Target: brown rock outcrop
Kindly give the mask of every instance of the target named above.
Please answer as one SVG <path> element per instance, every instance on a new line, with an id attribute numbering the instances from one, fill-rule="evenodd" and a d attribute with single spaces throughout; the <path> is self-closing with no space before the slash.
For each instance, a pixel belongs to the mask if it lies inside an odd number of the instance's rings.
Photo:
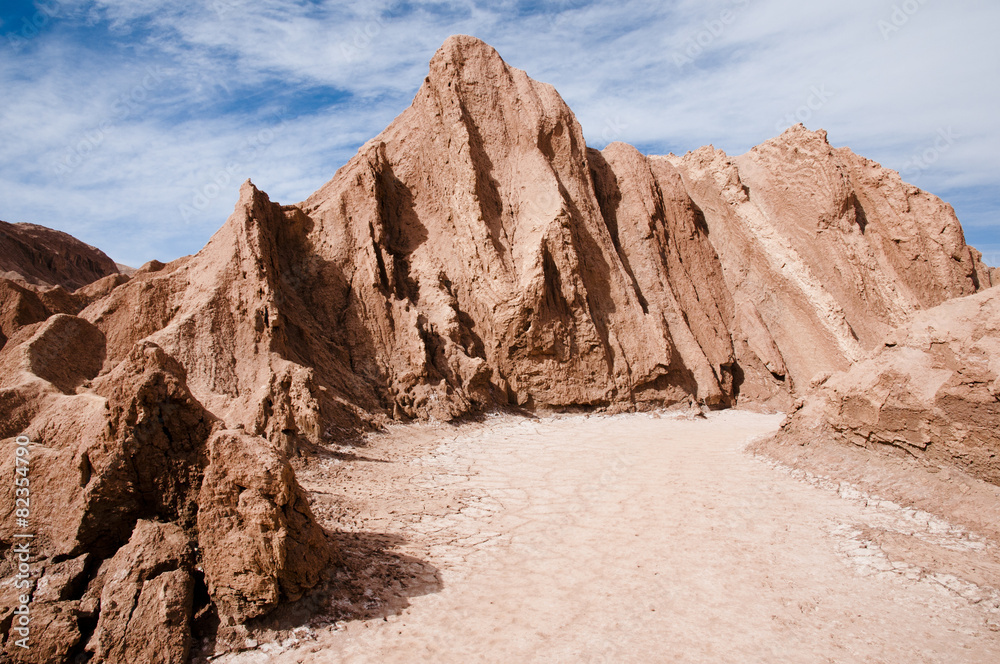
<path id="1" fill-rule="evenodd" d="M 76 315 L 89 304 L 106 296 L 115 288 L 129 279 L 124 275 L 110 275 L 80 288 L 71 294 L 60 286 L 43 289 L 39 289 L 23 285 L 15 281 L 0 278 L 0 349 L 4 346 L 8 338 L 22 327 L 43 321 L 54 314 L 63 314 Z"/>
<path id="2" fill-rule="evenodd" d="M 914 315 L 912 320 L 889 334 L 882 347 L 843 373 L 835 374 L 804 401 L 801 407 L 787 420 L 775 444 L 810 444 L 815 442 L 838 441 L 877 451 L 895 450 L 936 466 L 953 466 L 974 477 L 1000 486 L 1000 442 L 996 434 L 1000 413 L 1000 290 L 991 289 L 979 294 L 952 300 Z"/>
<path id="3" fill-rule="evenodd" d="M 193 543 L 183 529 L 173 524 L 138 521 L 128 543 L 102 565 L 98 577 L 102 582 L 100 594 L 100 617 L 92 639 L 96 660 L 110 664 L 130 664 L 134 662 L 162 662 L 166 664 L 186 664 L 191 644 L 190 623 L 193 606 L 194 578 L 192 574 L 194 559 Z"/>
<path id="4" fill-rule="evenodd" d="M 554 90 L 506 64 L 492 48 L 472 37 L 450 38 L 430 63 L 430 72 L 411 106 L 316 193 L 300 205 L 279 207 L 248 182 L 233 215 L 198 256 L 147 266 L 80 313 L 108 336 L 108 366 L 120 360 L 139 339 L 150 338 L 185 367 L 191 392 L 214 414 L 290 451 L 300 442 L 386 418 L 449 418 L 502 405 L 640 408 L 695 399 L 713 407 L 754 403 L 785 407 L 819 375 L 845 368 L 875 345 L 880 335 L 914 311 L 989 285 L 989 272 L 965 243 L 951 208 L 873 163 L 829 145 L 824 134 L 797 127 L 735 160 L 709 148 L 681 157 L 646 157 L 623 143 L 588 151 L 576 118 Z"/>
<path id="5" fill-rule="evenodd" d="M 325 535 L 312 519 L 305 494 L 296 482 L 291 465 L 261 439 L 238 431 L 222 431 L 213 436 L 208 445 L 209 460 L 199 497 L 198 538 L 207 585 L 221 616 L 235 625 L 264 614 L 277 605 L 280 598 L 297 600 L 304 591 L 316 584 L 327 561 Z"/>
<path id="6" fill-rule="evenodd" d="M 153 342 L 142 341 L 107 374 L 93 378 L 101 363 L 102 333 L 83 319 L 59 314 L 46 321 L 22 328 L 0 353 L 0 412 L 6 437 L 22 433 L 37 443 L 30 446 L 34 565 L 44 570 L 32 597 L 34 634 L 45 634 L 60 654 L 78 650 L 86 634 L 80 627 L 98 617 L 98 631 L 91 643 L 101 661 L 146 661 L 148 637 L 174 637 L 190 629 L 191 568 L 196 560 L 204 566 L 208 591 L 225 626 L 233 625 L 249 615 L 231 601 L 233 581 L 259 578 L 274 590 L 261 605 L 265 611 L 282 599 L 294 599 L 317 581 L 331 553 L 286 460 L 263 439 L 240 434 L 236 449 L 224 448 L 212 432 L 220 425 L 187 391 L 185 370 Z M 158 562 L 148 578 L 129 581 L 125 589 L 109 589 L 107 569 L 138 570 L 165 546 L 160 531 L 199 543 L 198 557 L 164 571 Z M 13 500 L 3 500 L 0 516 L 0 540 L 12 543 L 24 527 L 16 523 Z M 10 656 L 23 657 L 9 638 L 5 648 Z M 16 561 L 8 558 L 0 572 L 10 574 Z M 168 661 L 187 661 L 180 649 Z M 267 538 L 255 551 L 260 535 Z"/>
<path id="7" fill-rule="evenodd" d="M 824 133 L 795 128 L 737 160 L 708 149 L 682 157 L 644 157 L 628 146 L 613 144 L 600 153 L 586 150 L 579 125 L 555 92 L 505 64 L 490 47 L 472 38 L 454 37 L 438 53 L 412 106 L 300 208 L 313 221 L 312 246 L 349 283 L 345 332 L 353 365 L 384 384 L 391 412 L 412 416 L 458 412 L 498 400 L 542 406 L 667 404 L 693 397 L 712 405 L 758 402 L 784 406 L 818 374 L 845 368 L 877 342 L 878 335 L 916 309 L 988 286 L 989 274 L 966 244 L 950 206 L 901 182 L 896 175 L 827 142 Z"/>
<path id="8" fill-rule="evenodd" d="M 334 286 L 306 280 L 320 260 L 311 256 L 307 230 L 312 222 L 296 208 L 281 209 L 250 183 L 245 183 L 234 214 L 198 255 L 137 271 L 132 279 L 79 313 L 104 331 L 108 340 L 108 366 L 114 366 L 142 338 L 154 342 L 185 368 L 192 393 L 215 415 L 232 426 L 241 425 L 250 433 L 264 436 L 283 449 L 291 449 L 295 439 L 321 440 L 323 428 L 354 428 L 373 419 L 367 412 L 379 408 L 373 386 L 354 373 L 338 339 L 323 316 L 337 304 L 317 301 L 334 294 Z"/>
<path id="9" fill-rule="evenodd" d="M 299 363 L 315 369 L 315 379 L 350 403 L 397 417 L 449 417 L 503 403 L 553 407 L 591 405 L 632 408 L 696 398 L 710 405 L 761 402 L 784 406 L 818 374 L 844 368 L 875 343 L 877 335 L 912 311 L 987 285 L 989 275 L 967 245 L 949 207 L 848 151 L 831 149 L 824 135 L 797 128 L 738 161 L 710 151 L 681 158 L 647 158 L 618 143 L 601 153 L 586 150 L 578 123 L 553 89 L 508 66 L 489 46 L 469 37 L 454 37 L 431 60 L 430 74 L 410 107 L 306 202 L 283 210 L 311 257 L 292 268 L 298 283 L 286 283 L 281 293 L 305 305 L 322 334 L 303 332 Z M 342 371 L 317 360 L 329 346 L 367 383 L 362 388 L 326 377 Z M 809 172 L 827 178 L 811 186 Z"/>
<path id="10" fill-rule="evenodd" d="M 72 291 L 107 276 L 120 273 L 115 263 L 101 251 L 65 233 L 33 224 L 22 223 L 14 224 L 0 221 L 0 277 L 20 281 L 34 286 L 47 287 L 59 286 Z"/>
<path id="11" fill-rule="evenodd" d="M 50 312 L 38 297 L 37 293 L 14 282 L 6 279 L 0 279 L 0 349 L 5 344 L 7 339 L 22 327 L 43 321 L 49 316 Z"/>
<path id="12" fill-rule="evenodd" d="M 798 127 L 738 158 L 707 148 L 684 156 L 648 157 L 622 143 L 588 150 L 579 124 L 556 90 L 507 65 L 486 43 L 459 35 L 440 48 L 412 105 L 305 202 L 281 207 L 247 181 L 231 217 L 198 254 L 165 264 L 153 260 L 127 277 L 77 246 L 69 264 L 40 261 L 41 249 L 7 251 L 20 282 L 0 279 L 0 437 L 30 436 L 36 553 L 43 573 L 35 594 L 40 626 L 63 655 L 87 647 L 106 661 L 141 661 L 144 644 L 171 640 L 170 659 L 183 660 L 196 573 L 227 629 L 265 613 L 311 588 L 333 555 L 286 458 L 338 437 L 395 418 L 451 418 L 498 407 L 641 409 L 696 401 L 711 407 L 740 405 L 787 406 L 815 380 L 848 367 L 880 343 L 885 332 L 920 310 L 990 286 L 990 272 L 967 245 L 951 208 L 869 161 L 828 145 L 825 134 Z M 0 543 L 6 548 L 17 531 L 10 495 L 0 499 Z M 955 398 L 986 399 L 971 382 Z"/>

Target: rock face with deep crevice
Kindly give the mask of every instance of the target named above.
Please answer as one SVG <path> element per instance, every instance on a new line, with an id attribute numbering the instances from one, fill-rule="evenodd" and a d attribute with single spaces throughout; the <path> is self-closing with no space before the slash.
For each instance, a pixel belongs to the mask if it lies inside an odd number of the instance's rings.
<path id="1" fill-rule="evenodd" d="M 708 147 L 683 156 L 649 157 L 622 142 L 591 150 L 574 115 L 554 89 L 507 65 L 492 48 L 472 37 L 451 37 L 434 57 L 413 104 L 304 203 L 281 206 L 247 181 L 232 215 L 198 254 L 165 264 L 153 261 L 126 277 L 97 259 L 55 262 L 46 247 L 25 248 L 0 284 L 0 437 L 30 436 L 34 531 L 40 578 L 34 594 L 36 624 L 59 658 L 87 650 L 101 661 L 143 661 L 151 640 L 170 640 L 170 661 L 186 658 L 192 616 L 215 610 L 223 633 L 309 591 L 333 557 L 287 457 L 391 419 L 452 418 L 500 407 L 643 409 L 680 403 L 786 408 L 815 381 L 858 362 L 891 329 L 922 310 L 990 286 L 991 274 L 968 245 L 950 207 L 884 169 L 799 126 L 737 158 Z M 0 541 L 7 552 L 1 572 L 10 577 L 16 520 L 11 494 L 0 499 Z M 0 627 L 11 624 L 13 602 L 0 603 Z M 21 657 L 8 638 L 5 650 Z"/>

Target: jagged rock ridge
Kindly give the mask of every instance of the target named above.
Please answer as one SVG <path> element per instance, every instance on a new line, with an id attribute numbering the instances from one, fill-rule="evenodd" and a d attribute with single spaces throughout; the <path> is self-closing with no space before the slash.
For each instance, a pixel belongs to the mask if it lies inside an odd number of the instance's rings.
<path id="1" fill-rule="evenodd" d="M 247 182 L 233 214 L 199 254 L 94 281 L 72 293 L 0 281 L 0 436 L 29 435 L 34 443 L 33 490 L 47 497 L 36 516 L 41 582 L 61 589 L 37 601 L 60 653 L 91 651 L 102 661 L 139 661 L 150 638 L 170 638 L 177 661 L 186 657 L 192 618 L 215 610 L 225 632 L 305 592 L 332 556 L 286 457 L 390 419 L 451 418 L 498 407 L 639 409 L 698 401 L 713 408 L 740 405 L 783 408 L 815 380 L 848 367 L 915 311 L 990 286 L 990 274 L 965 240 L 951 208 L 878 166 L 799 126 L 739 158 L 708 148 L 680 157 L 646 157 L 623 143 L 588 150 L 579 123 L 554 89 L 507 65 L 491 47 L 471 37 L 451 37 L 437 54 L 412 105 L 307 201 L 282 207 Z M 9 544 L 17 530 L 9 497 L 0 522 L 0 541 Z M 163 609 L 146 597 L 146 585 L 170 600 Z M 111 604 L 141 617 L 134 627 Z"/>

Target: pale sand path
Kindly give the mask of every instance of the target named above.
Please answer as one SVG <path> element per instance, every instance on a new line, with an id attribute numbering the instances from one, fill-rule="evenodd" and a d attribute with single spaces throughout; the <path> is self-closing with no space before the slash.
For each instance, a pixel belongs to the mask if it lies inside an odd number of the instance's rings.
<path id="1" fill-rule="evenodd" d="M 935 662 L 1000 662 L 1000 639 L 994 615 L 906 565 L 889 563 L 878 549 L 866 550 L 857 535 L 865 524 L 935 537 L 957 550 L 984 546 L 916 513 L 870 507 L 795 478 L 741 451 L 749 438 L 775 430 L 782 417 L 726 411 L 695 420 L 643 415 L 575 416 L 530 420 L 505 416 L 463 426 L 430 425 L 399 428 L 354 452 L 390 462 L 327 462 L 301 474 L 304 486 L 318 492 L 317 515 L 330 517 L 326 525 L 395 534 L 406 540 L 396 550 L 438 568 L 439 584 L 419 565 L 410 571 L 424 576 L 409 583 L 410 606 L 397 615 L 312 630 L 287 650 L 270 645 L 221 659 L 231 664 L 257 662 Z"/>

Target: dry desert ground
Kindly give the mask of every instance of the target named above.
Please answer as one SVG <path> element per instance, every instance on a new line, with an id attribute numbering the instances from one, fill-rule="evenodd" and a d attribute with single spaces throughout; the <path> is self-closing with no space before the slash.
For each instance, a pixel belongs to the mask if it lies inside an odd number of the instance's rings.
<path id="1" fill-rule="evenodd" d="M 310 622 L 290 611 L 281 618 L 300 627 L 264 633 L 254 648 L 215 660 L 226 664 L 358 662 L 885 662 L 1000 662 L 1000 597 L 987 583 L 998 569 L 995 548 L 979 537 L 918 510 L 901 508 L 825 478 L 807 476 L 746 452 L 748 442 L 776 431 L 782 416 L 728 410 L 699 417 L 675 413 L 525 417 L 500 415 L 461 425 L 425 424 L 398 426 L 308 465 L 299 475 L 325 528 L 338 531 L 351 579 L 315 601 Z"/>

